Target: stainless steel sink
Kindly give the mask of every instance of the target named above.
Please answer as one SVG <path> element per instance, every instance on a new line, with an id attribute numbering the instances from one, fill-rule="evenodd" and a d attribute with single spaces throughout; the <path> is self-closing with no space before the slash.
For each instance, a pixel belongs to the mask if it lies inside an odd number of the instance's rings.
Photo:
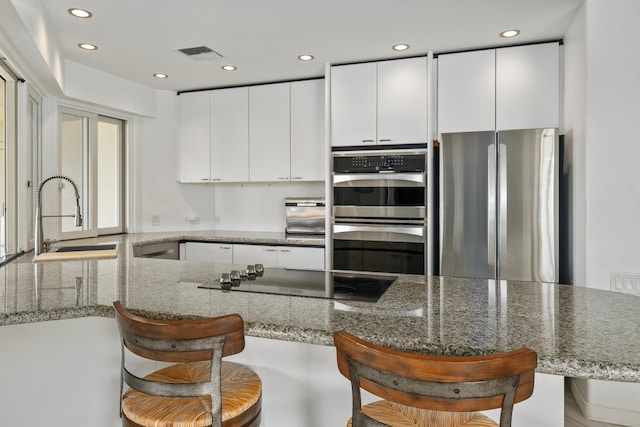
<path id="1" fill-rule="evenodd" d="M 94 259 L 116 258 L 118 253 L 118 243 L 106 243 L 104 244 L 65 246 L 54 248 L 47 252 L 36 255 L 33 260 L 34 262 L 49 261 L 60 261 Z"/>

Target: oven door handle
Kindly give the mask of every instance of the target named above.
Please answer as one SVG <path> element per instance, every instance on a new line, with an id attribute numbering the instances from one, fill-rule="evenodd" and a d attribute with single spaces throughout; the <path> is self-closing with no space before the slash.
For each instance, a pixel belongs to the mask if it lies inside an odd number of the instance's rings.
<path id="1" fill-rule="evenodd" d="M 335 173 L 333 176 L 333 183 L 334 187 L 345 187 L 349 186 L 368 187 L 400 187 L 413 186 L 415 187 L 424 186 L 426 182 L 426 178 L 424 173 L 390 173 L 386 174 L 376 173 L 346 174 Z"/>
<path id="2" fill-rule="evenodd" d="M 404 226 L 384 225 L 386 226 L 370 225 L 334 224 L 333 229 L 333 238 L 339 240 L 384 241 L 399 242 L 424 243 L 426 230 L 424 226 Z"/>

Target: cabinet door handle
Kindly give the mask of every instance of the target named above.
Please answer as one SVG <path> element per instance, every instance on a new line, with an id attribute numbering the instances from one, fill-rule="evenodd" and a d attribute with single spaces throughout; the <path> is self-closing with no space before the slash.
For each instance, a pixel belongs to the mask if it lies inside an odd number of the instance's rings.
<path id="1" fill-rule="evenodd" d="M 285 253 L 287 253 L 291 251 L 287 249 L 286 249 L 281 249 L 280 252 Z"/>
<path id="2" fill-rule="evenodd" d="M 229 250 L 233 248 L 230 246 L 221 246 L 218 248 L 225 250 Z"/>
<path id="3" fill-rule="evenodd" d="M 287 180 L 290 178 L 288 177 L 278 177 L 279 180 Z"/>
<path id="4" fill-rule="evenodd" d="M 266 252 L 276 252 L 276 249 L 265 249 Z"/>
<path id="5" fill-rule="evenodd" d="M 209 181 L 209 178 L 201 178 L 201 181 Z"/>
<path id="6" fill-rule="evenodd" d="M 375 141 L 372 139 L 363 139 L 362 142 L 365 143 L 372 143 Z"/>
<path id="7" fill-rule="evenodd" d="M 391 142 L 391 139 L 379 139 L 380 142 Z"/>
<path id="8" fill-rule="evenodd" d="M 212 178 L 212 181 L 222 181 L 222 179 L 220 178 Z"/>
<path id="9" fill-rule="evenodd" d="M 304 178 L 300 176 L 295 176 L 297 177 L 293 177 L 290 179 L 297 180 L 301 180 Z"/>

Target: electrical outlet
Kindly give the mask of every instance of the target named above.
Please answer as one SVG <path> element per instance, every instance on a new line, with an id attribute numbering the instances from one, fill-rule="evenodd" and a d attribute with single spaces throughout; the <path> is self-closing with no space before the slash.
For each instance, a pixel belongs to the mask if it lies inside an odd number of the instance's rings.
<path id="1" fill-rule="evenodd" d="M 186 223 L 191 224 L 198 224 L 200 223 L 200 219 L 199 216 L 186 216 L 185 219 Z"/>
<path id="2" fill-rule="evenodd" d="M 640 273 L 634 273 L 616 272 L 611 274 L 610 283 L 612 292 L 613 291 L 621 292 L 636 295 L 640 295 Z"/>
<path id="3" fill-rule="evenodd" d="M 152 221 L 152 226 L 159 226 L 160 224 L 160 215 L 158 214 L 152 214 L 151 223 Z"/>

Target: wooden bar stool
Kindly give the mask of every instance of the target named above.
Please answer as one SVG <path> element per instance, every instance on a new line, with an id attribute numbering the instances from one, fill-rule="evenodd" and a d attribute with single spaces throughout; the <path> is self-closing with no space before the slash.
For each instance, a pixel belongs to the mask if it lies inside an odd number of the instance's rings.
<path id="1" fill-rule="evenodd" d="M 213 318 L 178 321 L 151 320 L 132 315 L 117 301 L 113 303 L 116 311 L 115 316 L 122 339 L 121 380 L 121 416 L 123 426 L 184 427 L 213 427 L 260 426 L 262 383 L 257 374 L 250 368 L 236 363 L 222 361 L 222 357 L 239 353 L 244 349 L 244 327 L 242 318 L 236 314 Z M 125 348 L 136 355 L 150 360 L 176 363 L 141 378 L 128 371 L 125 355 Z M 130 387 L 122 396 L 124 384 Z"/>
<path id="2" fill-rule="evenodd" d="M 443 427 L 475 427 L 498 426 L 495 422 L 477 411 L 501 408 L 500 427 L 511 427 L 513 405 L 530 397 L 533 392 L 537 354 L 530 349 L 522 348 L 510 352 L 484 356 L 446 357 L 421 355 L 393 350 L 366 342 L 344 331 L 338 331 L 334 335 L 338 366 L 341 373 L 351 381 L 353 402 L 352 418 L 346 425 L 355 427 L 372 426 L 413 427 L 420 426 Z M 362 407 L 360 393 L 360 387 L 384 399 Z"/>

